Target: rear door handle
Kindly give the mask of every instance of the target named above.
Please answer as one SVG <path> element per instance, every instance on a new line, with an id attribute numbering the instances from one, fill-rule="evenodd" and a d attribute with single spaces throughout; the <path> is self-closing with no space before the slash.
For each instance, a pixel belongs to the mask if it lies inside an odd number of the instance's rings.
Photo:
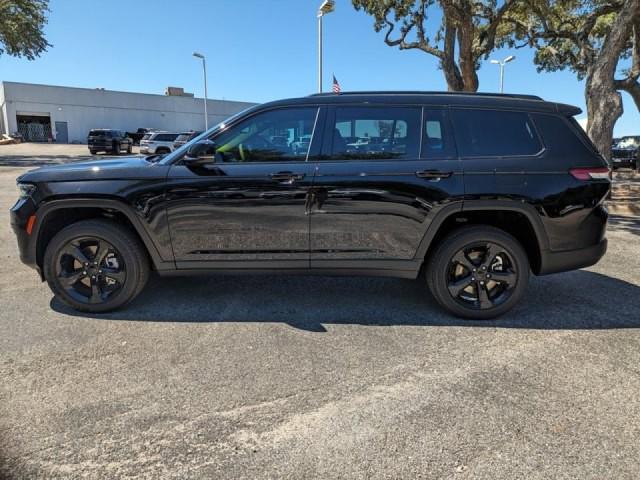
<path id="1" fill-rule="evenodd" d="M 275 181 L 286 183 L 292 183 L 296 181 L 302 180 L 305 176 L 305 174 L 299 174 L 291 172 L 278 172 L 270 174 L 270 178 Z"/>
<path id="2" fill-rule="evenodd" d="M 436 170 L 422 170 L 415 173 L 417 177 L 421 178 L 438 180 L 444 178 L 448 178 L 452 176 L 454 172 L 447 172 Z"/>

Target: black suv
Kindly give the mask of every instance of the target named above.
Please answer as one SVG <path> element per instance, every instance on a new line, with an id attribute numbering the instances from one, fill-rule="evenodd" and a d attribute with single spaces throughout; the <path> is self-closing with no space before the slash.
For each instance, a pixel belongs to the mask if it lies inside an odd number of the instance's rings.
<path id="1" fill-rule="evenodd" d="M 92 129 L 89 133 L 87 141 L 88 147 L 91 154 L 95 154 L 100 151 L 110 152 L 114 154 L 119 154 L 122 150 L 126 150 L 127 153 L 132 153 L 133 140 L 123 131 L 111 129 Z"/>
<path id="2" fill-rule="evenodd" d="M 612 166 L 614 170 L 618 168 L 625 167 L 635 169 L 640 169 L 640 136 L 625 136 L 614 141 L 614 145 L 612 147 Z"/>
<path id="3" fill-rule="evenodd" d="M 21 196 L 10 213 L 23 262 L 35 268 L 61 301 L 81 311 L 104 312 L 123 306 L 141 292 L 152 269 L 161 275 L 221 272 L 262 272 L 376 275 L 424 280 L 439 304 L 458 317 L 483 319 L 498 316 L 513 307 L 525 293 L 530 272 L 540 275 L 576 269 L 597 263 L 607 249 L 605 233 L 608 214 L 603 203 L 610 189 L 609 168 L 573 118 L 580 109 L 530 96 L 417 92 L 377 93 L 321 94 L 269 103 L 242 112 L 164 157 L 130 158 L 41 168 L 17 178 Z M 307 150 L 295 147 L 308 136 Z"/>

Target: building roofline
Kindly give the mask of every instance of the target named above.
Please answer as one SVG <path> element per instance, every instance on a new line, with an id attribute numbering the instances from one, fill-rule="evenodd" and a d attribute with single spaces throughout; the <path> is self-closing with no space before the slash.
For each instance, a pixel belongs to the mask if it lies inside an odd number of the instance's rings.
<path id="1" fill-rule="evenodd" d="M 141 95 L 165 98 L 187 98 L 191 99 L 204 100 L 203 97 L 172 96 L 153 93 L 135 92 L 105 89 L 99 88 L 77 87 L 34 83 L 10 81 L 1 80 L 0 84 L 5 85 L 21 85 L 33 87 L 48 87 L 66 89 L 81 90 L 89 92 L 100 92 L 135 95 Z M 219 101 L 235 103 L 240 103 L 247 104 L 245 103 L 256 104 L 257 102 L 212 98 L 208 98 L 207 101 Z"/>

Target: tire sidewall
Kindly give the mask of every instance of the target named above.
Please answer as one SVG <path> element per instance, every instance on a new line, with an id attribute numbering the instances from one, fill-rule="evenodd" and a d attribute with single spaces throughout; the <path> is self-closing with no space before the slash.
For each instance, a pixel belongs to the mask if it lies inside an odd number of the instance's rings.
<path id="1" fill-rule="evenodd" d="M 494 318 L 505 313 L 515 306 L 521 299 L 527 288 L 530 268 L 528 258 L 523 248 L 515 238 L 503 231 L 490 227 L 466 227 L 452 234 L 444 239 L 434 254 L 426 271 L 427 279 L 433 295 L 440 305 L 453 314 L 462 318 L 482 320 Z M 480 242 L 489 242 L 497 244 L 508 253 L 515 266 L 517 277 L 515 288 L 510 297 L 503 303 L 491 309 L 482 310 L 466 307 L 454 299 L 449 292 L 447 286 L 447 274 L 451 258 L 459 251 L 465 247 Z"/>

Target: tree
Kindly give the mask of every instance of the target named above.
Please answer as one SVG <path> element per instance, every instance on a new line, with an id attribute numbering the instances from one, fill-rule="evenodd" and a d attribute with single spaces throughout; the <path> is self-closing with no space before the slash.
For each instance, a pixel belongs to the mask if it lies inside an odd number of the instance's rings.
<path id="1" fill-rule="evenodd" d="M 624 78 L 615 80 L 615 85 L 618 90 L 625 91 L 630 94 L 633 99 L 638 110 L 640 111 L 640 14 L 634 25 L 626 56 L 631 59 L 631 66 L 625 73 Z"/>
<path id="2" fill-rule="evenodd" d="M 416 49 L 437 57 L 450 91 L 477 91 L 479 85 L 477 71 L 481 59 L 486 58 L 495 49 L 508 43 L 511 39 L 511 24 L 503 21 L 506 13 L 515 4 L 516 0 L 504 0 L 498 8 L 496 0 L 351 0 L 355 8 L 373 16 L 375 20 L 374 29 L 379 32 L 385 29 L 385 44 L 402 50 Z M 437 12 L 437 6 L 441 14 L 440 24 L 430 25 L 435 22 L 430 19 L 431 14 Z M 428 33 L 434 31 L 433 36 Z"/>
<path id="3" fill-rule="evenodd" d="M 47 22 L 48 0 L 0 0 L 0 56 L 5 52 L 9 55 L 19 57 L 23 56 L 30 60 L 34 60 L 51 46 L 46 40 L 43 33 L 43 27 Z"/>
<path id="4" fill-rule="evenodd" d="M 517 47 L 530 46 L 536 49 L 535 60 L 539 70 L 554 71 L 568 68 L 575 72 L 580 79 L 585 79 L 585 94 L 588 118 L 587 132 L 599 151 L 608 159 L 611 155 L 611 144 L 615 122 L 623 113 L 622 100 L 618 90 L 623 86 L 615 77 L 619 59 L 630 52 L 632 32 L 640 17 L 640 0 L 522 0 L 509 13 L 507 20 L 513 23 L 515 38 L 526 41 Z M 630 84 L 638 79 L 635 69 L 630 69 L 627 79 Z"/>

